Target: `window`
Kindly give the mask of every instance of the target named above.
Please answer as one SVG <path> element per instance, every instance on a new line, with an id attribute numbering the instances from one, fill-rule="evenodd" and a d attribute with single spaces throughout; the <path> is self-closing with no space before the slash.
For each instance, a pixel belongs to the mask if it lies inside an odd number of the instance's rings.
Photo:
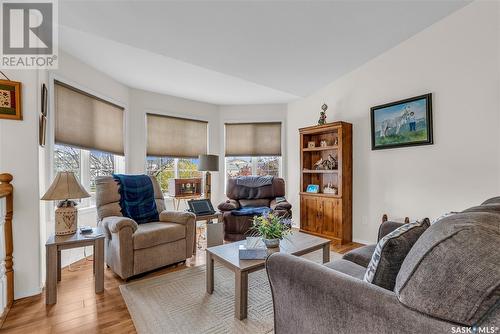
<path id="1" fill-rule="evenodd" d="M 168 191 L 169 180 L 175 178 L 201 178 L 203 173 L 197 170 L 198 163 L 198 159 L 163 157 L 147 157 L 146 166 L 147 174 L 156 177 L 163 193 L 167 193 Z"/>
<path id="2" fill-rule="evenodd" d="M 275 122 L 273 123 L 237 123 L 225 124 L 225 153 L 226 179 L 239 176 L 247 176 L 254 175 L 263 176 L 268 175 L 277 176 L 281 176 L 281 123 Z"/>
<path id="3" fill-rule="evenodd" d="M 281 157 L 277 156 L 267 156 L 265 157 L 226 157 L 226 177 L 229 178 L 240 176 L 245 176 L 256 175 L 261 176 L 270 175 L 278 177 L 281 175 Z"/>
<path id="4" fill-rule="evenodd" d="M 168 192 L 169 181 L 174 178 L 202 178 L 202 172 L 197 171 L 198 165 L 197 155 L 207 153 L 208 143 L 207 139 L 208 131 L 208 123 L 204 121 L 181 118 L 169 116 L 152 114 L 146 114 L 147 128 L 147 149 L 146 168 L 147 174 L 156 177 L 161 188 L 164 193 Z"/>
<path id="5" fill-rule="evenodd" d="M 95 181 L 98 176 L 110 176 L 114 173 L 124 173 L 124 157 L 94 150 L 90 151 L 65 145 L 55 144 L 54 149 L 54 175 L 60 171 L 70 171 L 74 172 L 76 176 L 91 196 L 90 198 L 85 198 L 80 201 L 79 208 L 95 206 L 95 198 L 96 186 Z"/>

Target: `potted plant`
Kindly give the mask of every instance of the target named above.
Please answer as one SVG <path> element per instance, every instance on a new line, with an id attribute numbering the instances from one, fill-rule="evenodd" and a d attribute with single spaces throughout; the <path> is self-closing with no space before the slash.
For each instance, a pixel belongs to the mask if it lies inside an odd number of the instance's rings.
<path id="1" fill-rule="evenodd" d="M 276 215 L 272 213 L 264 213 L 262 216 L 253 216 L 253 224 L 252 229 L 256 232 L 261 236 L 263 241 L 267 248 L 272 248 L 279 247 L 279 242 L 283 237 L 291 232 L 291 227 L 292 223 L 291 219 L 285 217 L 281 217 Z"/>

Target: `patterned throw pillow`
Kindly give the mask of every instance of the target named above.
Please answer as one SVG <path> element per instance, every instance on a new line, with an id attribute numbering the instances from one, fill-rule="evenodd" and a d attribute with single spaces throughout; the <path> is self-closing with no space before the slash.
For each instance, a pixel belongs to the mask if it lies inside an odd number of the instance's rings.
<path id="1" fill-rule="evenodd" d="M 364 276 L 364 281 L 371 283 L 392 291 L 394 290 L 397 275 L 406 256 L 414 244 L 420 236 L 430 225 L 430 219 L 426 218 L 420 221 L 411 222 L 400 227 L 383 237 L 378 243 L 373 254 Z"/>

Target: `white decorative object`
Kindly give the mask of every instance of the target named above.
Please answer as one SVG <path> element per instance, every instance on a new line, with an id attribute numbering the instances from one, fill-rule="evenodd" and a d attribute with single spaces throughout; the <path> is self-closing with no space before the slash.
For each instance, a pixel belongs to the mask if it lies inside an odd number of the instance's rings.
<path id="1" fill-rule="evenodd" d="M 239 245 L 239 258 L 242 260 L 248 260 L 263 259 L 267 258 L 267 249 L 264 245 L 260 237 L 247 237 L 246 241 L 246 245 Z"/>
<path id="2" fill-rule="evenodd" d="M 328 145 L 326 140 L 321 140 L 320 143 L 320 147 L 327 147 Z"/>
<path id="3" fill-rule="evenodd" d="M 313 141 L 309 141 L 308 144 L 308 148 L 315 148 L 315 142 Z"/>
<path id="4" fill-rule="evenodd" d="M 338 193 L 338 189 L 337 188 L 332 185 L 334 184 L 328 183 L 323 189 L 323 193 L 328 194 L 332 194 L 336 195 Z"/>

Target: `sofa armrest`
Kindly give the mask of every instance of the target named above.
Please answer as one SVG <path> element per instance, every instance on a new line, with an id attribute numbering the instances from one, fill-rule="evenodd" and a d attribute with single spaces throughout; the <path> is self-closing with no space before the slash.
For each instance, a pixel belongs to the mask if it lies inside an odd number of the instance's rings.
<path id="1" fill-rule="evenodd" d="M 132 233 L 136 231 L 138 227 L 137 223 L 133 220 L 127 217 L 119 216 L 110 216 L 102 219 L 102 226 L 110 233 L 117 233 L 124 228 L 128 227 L 132 229 Z"/>
<path id="2" fill-rule="evenodd" d="M 284 197 L 279 197 L 281 198 L 276 198 L 271 200 L 270 204 L 270 208 L 273 210 L 291 210 L 292 206 Z"/>
<path id="3" fill-rule="evenodd" d="M 426 316 L 403 306 L 392 292 L 310 261 L 282 253 L 276 253 L 269 256 L 266 262 L 266 267 L 273 297 L 276 334 L 293 333 L 406 333 L 414 332 L 433 333 L 442 333 L 449 332 L 452 324 Z"/>
<path id="4" fill-rule="evenodd" d="M 165 210 L 160 213 L 159 218 L 160 222 L 168 222 L 180 224 L 184 225 L 186 229 L 186 258 L 190 258 L 194 253 L 196 245 L 195 243 L 196 227 L 196 215 L 190 212 L 174 211 L 169 211 Z"/>
<path id="5" fill-rule="evenodd" d="M 240 205 L 238 201 L 237 200 L 229 199 L 224 202 L 223 202 L 218 205 L 218 209 L 221 211 L 230 211 L 235 210 L 240 208 Z"/>

